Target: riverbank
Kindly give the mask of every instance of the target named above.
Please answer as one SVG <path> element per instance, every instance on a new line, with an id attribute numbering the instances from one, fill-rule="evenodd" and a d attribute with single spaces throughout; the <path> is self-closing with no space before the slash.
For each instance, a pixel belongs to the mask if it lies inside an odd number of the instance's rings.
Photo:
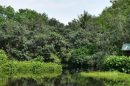
<path id="1" fill-rule="evenodd" d="M 60 74 L 62 72 L 62 68 L 61 65 L 60 65 L 53 63 L 47 63 L 36 61 L 21 61 L 23 62 L 15 61 L 10 61 L 6 62 L 6 63 L 1 65 L 0 70 L 2 72 L 6 73 L 6 72 L 10 74 L 24 73 L 39 74 L 44 74 L 45 75 L 47 73 Z"/>
<path id="2" fill-rule="evenodd" d="M 87 84 L 91 83 L 95 84 L 94 86 L 96 86 L 96 83 L 96 81 L 99 85 L 100 83 L 100 86 L 130 86 L 130 80 L 129 79 L 130 75 L 125 73 L 121 73 L 116 71 L 112 72 L 81 72 L 79 75 L 80 80 L 78 80 L 79 83 L 84 81 L 85 83 L 83 83 L 82 82 L 82 86 L 85 86 L 86 83 L 87 86 Z"/>

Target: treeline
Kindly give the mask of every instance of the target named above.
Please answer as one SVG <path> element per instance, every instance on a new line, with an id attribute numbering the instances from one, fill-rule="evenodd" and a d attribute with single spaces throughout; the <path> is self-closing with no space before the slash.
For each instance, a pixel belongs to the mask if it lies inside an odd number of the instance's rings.
<path id="1" fill-rule="evenodd" d="M 78 17 L 78 19 L 74 19 L 73 21 L 68 23 L 68 25 L 64 25 L 54 18 L 50 19 L 48 17 L 45 13 L 41 14 L 36 12 L 37 11 L 26 9 L 20 9 L 20 10 L 16 12 L 12 7 L 4 7 L 0 6 L 0 49 L 2 49 L 6 51 L 9 57 L 9 59 L 15 59 L 20 61 L 29 60 L 37 60 L 47 62 L 52 62 L 60 64 L 62 64 L 65 66 L 80 68 L 88 68 L 101 69 L 103 64 L 104 59 L 109 55 L 120 55 L 122 54 L 121 49 L 123 43 L 130 42 L 130 1 L 128 0 L 112 0 L 111 3 L 114 4 L 110 7 L 105 9 L 104 10 L 101 15 L 97 17 L 91 15 L 86 12 L 85 12 Z"/>

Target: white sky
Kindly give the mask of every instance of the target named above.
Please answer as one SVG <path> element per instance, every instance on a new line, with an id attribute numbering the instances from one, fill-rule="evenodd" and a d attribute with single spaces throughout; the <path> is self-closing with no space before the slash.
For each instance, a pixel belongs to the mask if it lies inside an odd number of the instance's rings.
<path id="1" fill-rule="evenodd" d="M 49 17 L 49 18 L 53 17 L 60 21 L 61 22 L 65 24 L 67 24 L 67 23 L 75 18 L 77 18 L 81 13 L 82 15 L 83 11 L 87 11 L 89 13 L 93 15 L 97 15 L 96 16 L 100 14 L 103 10 L 105 8 L 109 6 L 111 6 L 110 0 L 0 0 L 0 5 L 8 6 L 12 6 L 15 10 L 21 9 L 22 7 L 22 9 L 26 8 L 36 10 L 38 12 L 42 13 L 46 13 Z"/>

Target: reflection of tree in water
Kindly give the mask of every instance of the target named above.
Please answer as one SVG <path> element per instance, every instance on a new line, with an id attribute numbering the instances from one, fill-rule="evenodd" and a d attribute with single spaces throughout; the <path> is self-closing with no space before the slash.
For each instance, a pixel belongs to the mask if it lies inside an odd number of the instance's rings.
<path id="1" fill-rule="evenodd" d="M 62 76 L 51 78 L 44 78 L 38 81 L 39 80 L 37 80 L 30 78 L 26 78 L 16 79 L 10 78 L 5 86 L 106 86 L 104 81 L 102 80 L 98 80 L 90 78 L 86 79 L 82 81 L 78 81 L 80 80 L 77 76 L 65 75 L 60 75 Z M 39 82 L 40 81 L 40 84 Z"/>
<path id="2" fill-rule="evenodd" d="M 54 82 L 53 84 L 54 78 L 55 80 L 58 75 L 50 74 L 46 74 L 46 76 L 44 75 L 30 74 L 19 74 L 13 75 L 15 74 L 11 75 L 5 74 L 0 74 L 0 86 L 54 86 Z"/>
<path id="3" fill-rule="evenodd" d="M 33 79 L 29 78 L 28 79 L 24 78 L 13 80 L 10 78 L 6 86 L 38 86 L 37 82 Z"/>
<path id="4" fill-rule="evenodd" d="M 86 86 L 106 86 L 104 81 L 102 80 L 95 79 L 91 78 L 88 78 L 85 83 L 85 80 L 84 83 L 80 83 L 80 85 L 84 86 L 88 85 Z"/>
<path id="5" fill-rule="evenodd" d="M 52 77 L 42 77 L 34 76 L 34 74 L 32 78 L 30 74 L 30 77 L 21 77 L 17 75 L 18 76 L 12 76 L 0 77 L 0 86 L 129 86 L 127 85 L 123 85 L 122 83 L 108 82 L 105 81 L 100 79 L 88 78 L 79 77 L 78 74 L 74 74 L 66 73 L 67 74 L 62 74 L 58 76 Z M 25 76 L 27 76 L 26 73 Z"/>
<path id="6" fill-rule="evenodd" d="M 56 78 L 45 78 L 41 79 L 41 82 L 39 79 L 39 81 L 31 78 L 27 78 L 15 79 L 11 78 L 7 81 L 9 82 L 5 82 L 8 83 L 4 86 L 56 86 L 54 83 L 54 82 Z M 38 82 L 40 81 L 40 83 Z"/>

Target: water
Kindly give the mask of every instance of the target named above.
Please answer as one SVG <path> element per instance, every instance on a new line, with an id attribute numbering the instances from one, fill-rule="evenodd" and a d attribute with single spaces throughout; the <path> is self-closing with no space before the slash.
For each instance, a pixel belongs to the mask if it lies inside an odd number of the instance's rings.
<path id="1" fill-rule="evenodd" d="M 79 77 L 77 73 L 71 74 L 69 72 L 59 75 L 50 75 L 52 74 L 44 76 L 36 75 L 31 75 L 27 74 L 21 75 L 22 74 L 16 75 L 10 75 L 10 76 L 8 75 L 0 74 L 0 86 L 128 86 L 126 85 L 121 84 L 123 83 L 118 83 L 106 82 L 102 80 L 92 79 L 94 78 L 83 79 Z"/>

